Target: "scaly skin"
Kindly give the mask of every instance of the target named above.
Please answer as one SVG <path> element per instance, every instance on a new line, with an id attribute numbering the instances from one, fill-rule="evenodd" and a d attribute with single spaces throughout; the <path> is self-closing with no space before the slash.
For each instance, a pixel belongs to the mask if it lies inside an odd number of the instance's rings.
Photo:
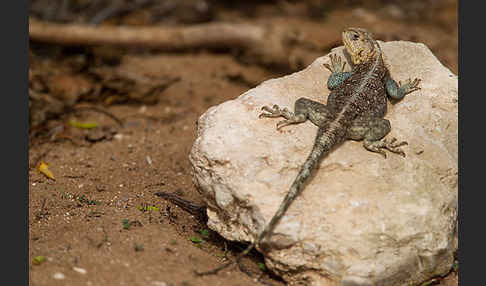
<path id="1" fill-rule="evenodd" d="M 309 120 L 319 127 L 312 150 L 304 163 L 277 211 L 261 233 L 236 259 L 238 265 L 241 258 L 246 255 L 272 233 L 275 227 L 290 205 L 301 192 L 304 184 L 320 161 L 334 146 L 346 140 L 362 140 L 364 148 L 370 151 L 378 153 L 386 157 L 385 149 L 403 156 L 406 155 L 399 147 L 408 143 L 404 142 L 397 143 L 394 137 L 390 142 L 383 138 L 391 131 L 390 122 L 384 118 L 387 107 L 386 99 L 387 95 L 395 99 L 401 99 L 408 93 L 418 90 L 420 79 L 408 80 L 405 84 L 397 83 L 391 78 L 383 60 L 381 48 L 368 31 L 358 28 L 347 28 L 342 34 L 343 43 L 352 60 L 354 66 L 352 71 L 344 72 L 345 63 L 337 55 L 331 55 L 331 64 L 324 64 L 331 71 L 331 75 L 328 80 L 328 87 L 331 91 L 327 101 L 327 105 L 305 98 L 301 98 L 296 101 L 293 112 L 275 105 L 271 107 L 266 106 L 262 107 L 263 112 L 259 117 L 282 117 L 286 119 L 277 123 L 277 129 L 292 124 L 297 124 Z M 197 273 L 201 275 L 214 274 L 232 264 L 231 261 L 211 271 Z"/>

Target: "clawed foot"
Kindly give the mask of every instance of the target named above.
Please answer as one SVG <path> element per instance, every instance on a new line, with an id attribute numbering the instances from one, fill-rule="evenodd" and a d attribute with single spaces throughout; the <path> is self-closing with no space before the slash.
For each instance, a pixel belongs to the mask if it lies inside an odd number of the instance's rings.
<path id="1" fill-rule="evenodd" d="M 302 122 L 302 118 L 296 116 L 286 108 L 281 109 L 278 105 L 273 105 L 273 107 L 271 108 L 267 106 L 263 106 L 262 108 L 263 112 L 259 115 L 259 119 L 265 117 L 270 118 L 283 117 L 287 119 L 278 122 L 275 129 L 279 130 L 283 127 L 288 125 L 297 123 Z"/>
<path id="2" fill-rule="evenodd" d="M 391 141 L 384 139 L 380 141 L 364 141 L 364 146 L 367 150 L 381 154 L 385 159 L 387 157 L 385 151 L 382 149 L 386 149 L 393 153 L 399 154 L 400 155 L 404 157 L 406 156 L 405 154 L 399 147 L 406 145 L 408 145 L 408 143 L 404 141 L 397 143 L 396 144 L 397 139 L 392 137 Z"/>
<path id="3" fill-rule="evenodd" d="M 286 108 L 281 109 L 278 105 L 274 104 L 272 108 L 271 108 L 267 106 L 263 106 L 261 109 L 263 112 L 259 116 L 259 118 L 267 117 L 270 118 L 283 117 L 287 118 L 286 114 L 287 115 L 289 115 L 290 111 Z"/>
<path id="4" fill-rule="evenodd" d="M 327 64 L 329 63 L 322 64 L 333 73 L 335 73 L 344 72 L 344 68 L 346 64 L 347 63 L 343 61 L 340 59 L 342 58 L 336 55 L 332 54 L 330 56 L 331 61 L 331 65 Z"/>
<path id="5" fill-rule="evenodd" d="M 399 88 L 403 89 L 404 90 L 404 94 L 407 94 L 417 90 L 418 90 L 422 89 L 418 86 L 421 80 L 422 79 L 415 78 L 413 81 L 409 78 L 403 85 L 401 81 L 399 81 Z"/>

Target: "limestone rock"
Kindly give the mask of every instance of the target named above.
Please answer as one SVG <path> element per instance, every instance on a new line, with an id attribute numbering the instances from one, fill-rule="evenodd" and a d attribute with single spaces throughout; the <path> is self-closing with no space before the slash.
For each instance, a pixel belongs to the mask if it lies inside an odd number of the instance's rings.
<path id="1" fill-rule="evenodd" d="M 421 90 L 412 93 L 393 105 L 389 103 L 387 117 L 391 122 L 392 130 L 388 137 L 408 141 L 409 145 L 403 147 L 407 158 L 388 152 L 388 159 L 364 149 L 361 142 L 346 141 L 324 158 L 301 195 L 296 199 L 265 244 L 265 261 L 268 268 L 280 275 L 291 284 L 320 285 L 407 285 L 421 282 L 434 276 L 447 273 L 453 262 L 453 253 L 457 248 L 457 232 L 458 90 L 457 77 L 441 64 L 424 44 L 396 41 L 386 43 L 380 42 L 392 77 L 398 81 L 416 77 L 421 78 Z M 280 119 L 258 118 L 262 106 L 277 104 L 291 109 L 298 98 L 305 97 L 325 103 L 329 92 L 325 84 L 330 73 L 322 64 L 331 61 L 327 55 L 318 59 L 302 71 L 280 78 L 266 81 L 235 99 L 210 108 L 198 121 L 198 134 L 190 155 L 194 180 L 208 205 L 209 227 L 230 240 L 252 242 L 275 212 L 312 147 L 317 128 L 310 122 L 284 127 L 280 133 L 274 126 Z M 343 46 L 331 51 L 343 57 Z"/>

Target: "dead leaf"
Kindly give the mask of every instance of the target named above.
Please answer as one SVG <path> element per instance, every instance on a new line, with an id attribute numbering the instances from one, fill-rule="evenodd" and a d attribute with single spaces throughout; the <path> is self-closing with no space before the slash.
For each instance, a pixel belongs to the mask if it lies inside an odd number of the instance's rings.
<path id="1" fill-rule="evenodd" d="M 43 174 L 50 179 L 55 180 L 53 173 L 48 169 L 48 164 L 43 161 L 41 161 L 37 169 L 38 169 L 39 173 L 41 173 Z"/>

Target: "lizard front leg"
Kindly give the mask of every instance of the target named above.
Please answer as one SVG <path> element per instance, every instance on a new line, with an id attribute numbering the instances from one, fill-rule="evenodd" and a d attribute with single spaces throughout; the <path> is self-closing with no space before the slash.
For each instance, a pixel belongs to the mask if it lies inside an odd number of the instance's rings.
<path id="1" fill-rule="evenodd" d="M 386 158 L 386 152 L 382 149 L 386 149 L 394 153 L 399 154 L 405 157 L 405 153 L 398 147 L 409 144 L 406 141 L 396 143 L 396 138 L 392 138 L 390 142 L 384 138 L 391 130 L 390 122 L 386 119 L 382 118 L 374 118 L 370 119 L 362 118 L 358 118 L 353 122 L 352 126 L 348 129 L 347 138 L 353 140 L 363 140 L 363 147 L 369 151 L 378 153 Z"/>
<path id="2" fill-rule="evenodd" d="M 331 74 L 328 79 L 327 84 L 329 90 L 333 90 L 340 86 L 344 80 L 348 78 L 353 73 L 349 72 L 344 72 L 344 68 L 346 64 L 346 62 L 342 61 L 340 57 L 336 55 L 331 54 L 330 57 L 331 60 L 331 64 L 323 64 L 325 67 L 331 71 Z"/>
<path id="3" fill-rule="evenodd" d="M 387 94 L 392 98 L 397 100 L 401 99 L 407 94 L 420 89 L 419 84 L 420 83 L 420 79 L 416 78 L 412 81 L 413 80 L 409 79 L 403 84 L 399 81 L 398 85 L 391 77 L 387 77 L 385 85 L 386 87 Z"/>
<path id="4" fill-rule="evenodd" d="M 284 117 L 285 119 L 277 123 L 277 130 L 278 130 L 285 126 L 292 124 L 296 124 L 305 122 L 309 119 L 311 122 L 317 126 L 321 126 L 330 119 L 331 113 L 326 105 L 306 98 L 300 98 L 295 102 L 294 109 L 295 112 L 291 112 L 286 108 L 281 109 L 278 105 L 275 105 L 271 108 L 267 106 L 263 106 L 262 110 L 266 112 L 260 114 L 258 118 L 269 117 L 267 118 Z"/>

